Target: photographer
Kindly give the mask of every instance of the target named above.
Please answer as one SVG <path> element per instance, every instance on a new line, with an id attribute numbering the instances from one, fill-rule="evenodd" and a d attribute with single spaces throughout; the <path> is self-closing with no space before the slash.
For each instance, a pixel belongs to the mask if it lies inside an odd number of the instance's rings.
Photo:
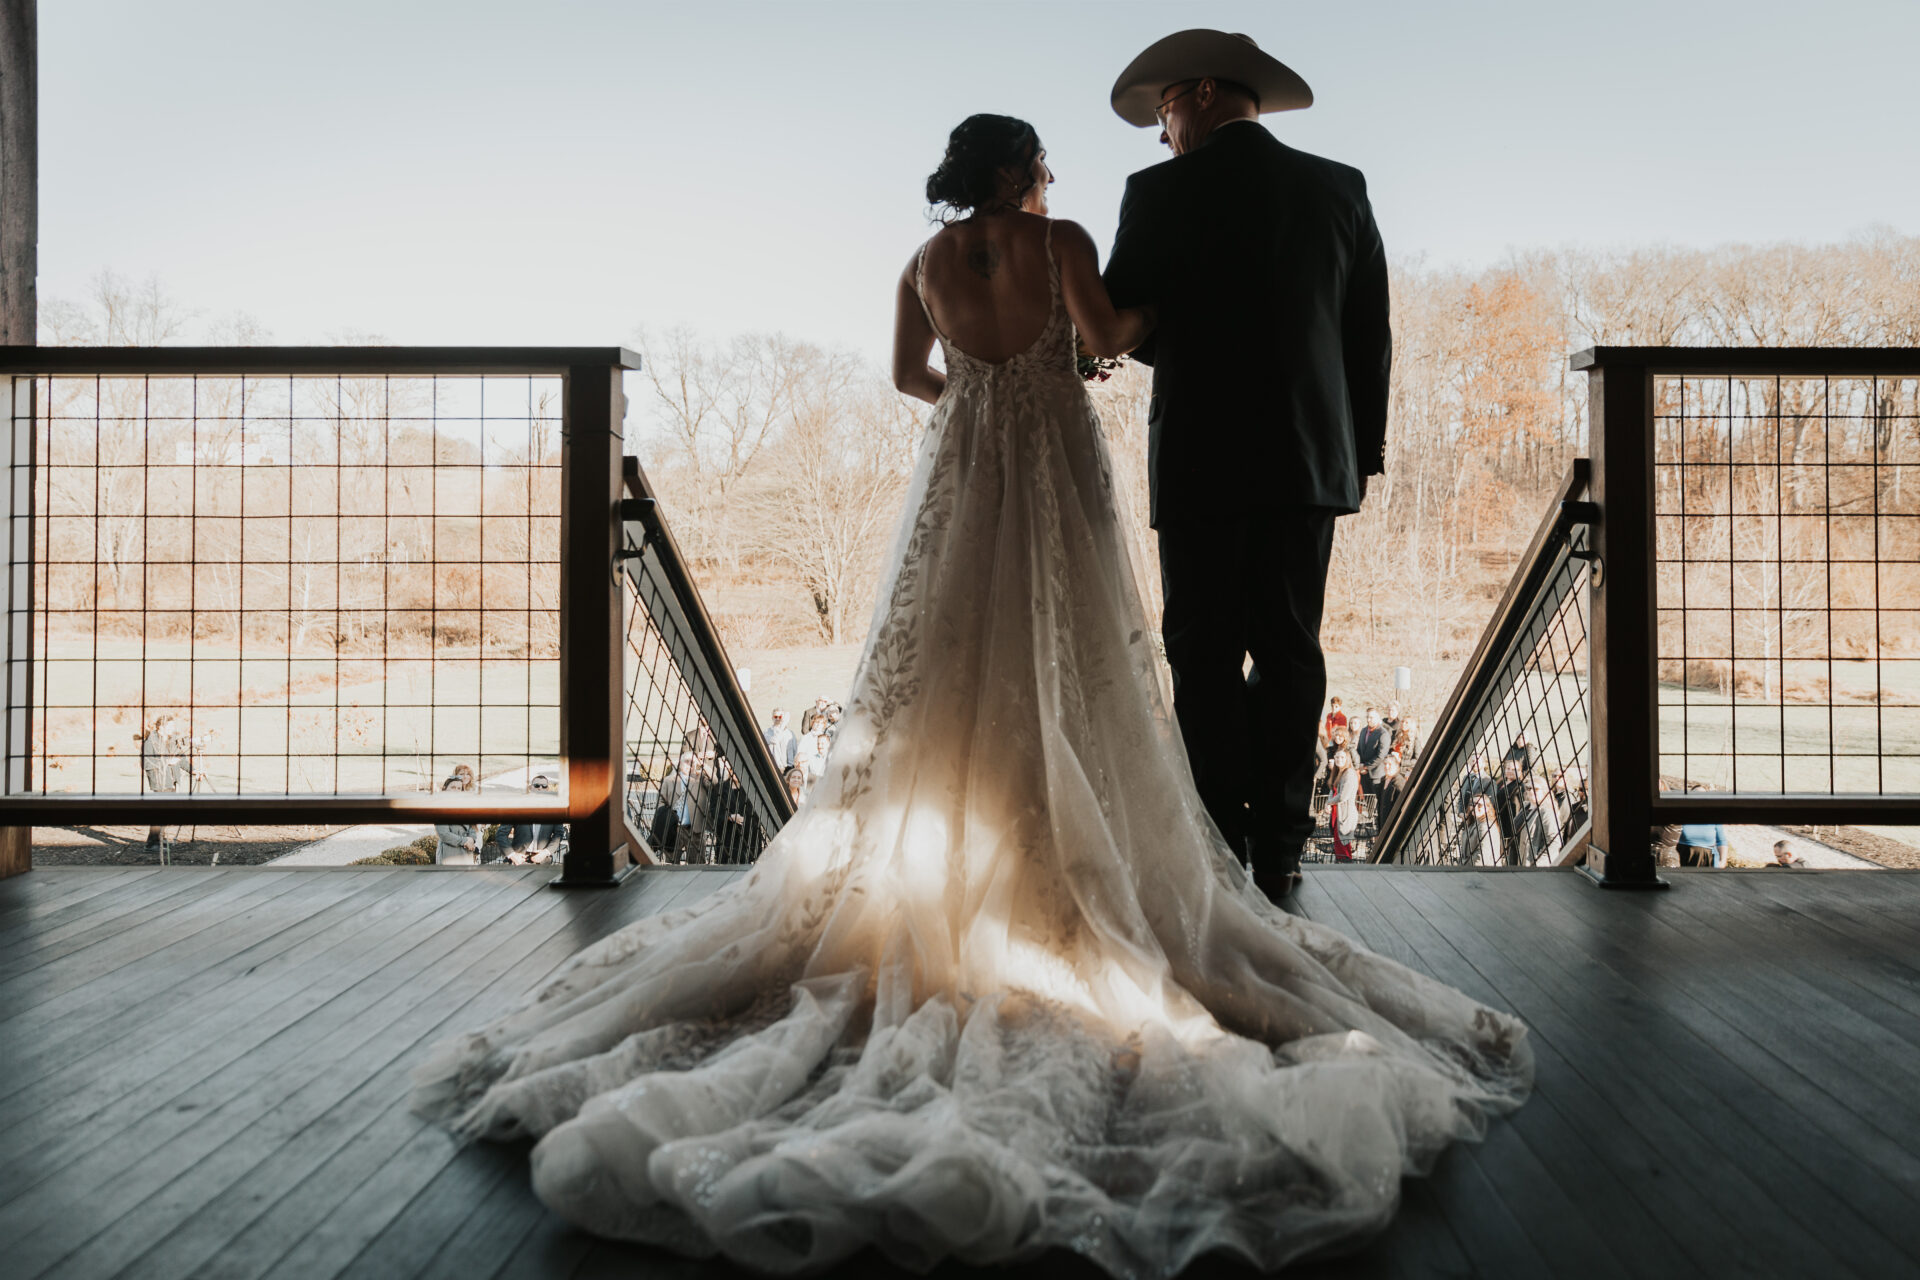
<path id="1" fill-rule="evenodd" d="M 567 831 L 566 824 L 517 819 L 500 826 L 496 836 L 496 843 L 504 860 L 515 865 L 544 865 L 552 863 L 564 856 Z M 552 794 L 554 782 L 544 774 L 532 777 L 528 788 L 535 794 Z"/>

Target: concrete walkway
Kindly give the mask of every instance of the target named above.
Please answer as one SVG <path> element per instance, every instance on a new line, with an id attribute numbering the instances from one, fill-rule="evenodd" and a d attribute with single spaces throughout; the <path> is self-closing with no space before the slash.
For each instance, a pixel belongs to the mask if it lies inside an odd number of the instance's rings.
<path id="1" fill-rule="evenodd" d="M 1760 865 L 1774 860 L 1773 845 L 1782 838 L 1788 840 L 1796 856 L 1803 860 L 1809 869 L 1837 869 L 1884 870 L 1879 864 L 1799 835 L 1791 834 L 1777 827 L 1752 824 L 1726 824 L 1733 849 L 1736 866 Z"/>
<path id="2" fill-rule="evenodd" d="M 433 834 L 433 824 L 415 825 L 366 825 L 351 827 L 298 849 L 272 861 L 272 865 L 286 867 L 344 866 L 394 847 L 410 844 L 421 836 Z"/>

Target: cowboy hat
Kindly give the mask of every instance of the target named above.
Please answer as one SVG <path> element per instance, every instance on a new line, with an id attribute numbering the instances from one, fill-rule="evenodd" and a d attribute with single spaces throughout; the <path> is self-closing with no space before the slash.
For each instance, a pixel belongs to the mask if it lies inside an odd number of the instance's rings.
<path id="1" fill-rule="evenodd" d="M 1256 96 L 1261 114 L 1307 107 L 1313 103 L 1312 90 L 1298 74 L 1262 50 L 1247 35 L 1207 29 L 1193 29 L 1174 33 L 1150 45 L 1127 66 L 1113 86 L 1111 102 L 1116 113 L 1130 124 L 1146 128 L 1159 124 L 1156 112 L 1164 88 L 1170 84 L 1210 77 L 1243 85 Z"/>

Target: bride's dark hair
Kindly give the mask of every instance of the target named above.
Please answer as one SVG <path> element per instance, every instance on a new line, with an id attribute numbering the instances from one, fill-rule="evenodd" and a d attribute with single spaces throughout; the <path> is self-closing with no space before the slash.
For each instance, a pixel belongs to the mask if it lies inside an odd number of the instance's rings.
<path id="1" fill-rule="evenodd" d="M 978 113 L 963 120 L 950 134 L 946 153 L 926 183 L 926 200 L 938 211 L 943 205 L 946 212 L 934 214 L 946 223 L 991 203 L 996 195 L 999 171 L 1006 167 L 1026 170 L 1042 147 L 1033 126 L 1015 117 Z M 1017 203 L 1031 185 L 1031 181 L 1015 197 Z"/>

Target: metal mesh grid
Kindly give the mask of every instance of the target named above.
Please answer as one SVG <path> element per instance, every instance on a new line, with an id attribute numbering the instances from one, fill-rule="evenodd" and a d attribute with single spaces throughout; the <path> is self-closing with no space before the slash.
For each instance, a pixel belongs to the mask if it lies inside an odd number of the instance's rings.
<path id="1" fill-rule="evenodd" d="M 556 377 L 287 376 L 13 378 L 15 488 L 33 465 L 31 540 L 11 534 L 13 582 L 32 574 L 33 738 L 7 741 L 9 792 L 124 794 L 160 789 L 236 795 L 387 794 L 436 788 L 458 763 L 470 766 L 486 788 L 519 790 L 539 771 L 559 777 L 558 647 L 561 380 Z M 176 761 L 176 779 L 156 785 L 155 758 Z M 27 593 L 15 589 L 10 606 L 18 621 Z"/>
<path id="2" fill-rule="evenodd" d="M 753 779 L 753 769 L 727 749 L 714 721 L 722 698 L 702 669 L 682 602 L 676 601 L 657 560 L 661 548 L 632 522 L 623 533 L 625 598 L 625 810 L 629 821 L 661 862 L 744 864 L 755 861 L 783 819 Z"/>
<path id="3" fill-rule="evenodd" d="M 1920 378 L 1664 377 L 1655 380 L 1655 532 L 1660 773 L 1663 791 L 1707 789 L 1745 793 L 1920 794 Z"/>
<path id="4" fill-rule="evenodd" d="M 1480 701 L 1455 713 L 1467 717 L 1467 731 L 1446 757 L 1422 762 L 1422 774 L 1437 769 L 1441 779 L 1425 809 L 1413 816 L 1410 834 L 1398 839 L 1397 860 L 1405 863 L 1558 866 L 1589 817 L 1588 588 L 1587 531 L 1583 525 L 1558 544 L 1552 569 L 1526 615 L 1526 621 Z"/>

